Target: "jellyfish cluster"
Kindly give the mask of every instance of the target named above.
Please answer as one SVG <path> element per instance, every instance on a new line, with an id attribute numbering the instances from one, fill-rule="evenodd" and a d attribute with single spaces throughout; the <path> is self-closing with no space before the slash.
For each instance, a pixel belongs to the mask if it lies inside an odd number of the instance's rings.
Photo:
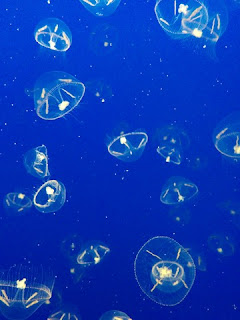
<path id="1" fill-rule="evenodd" d="M 82 320 L 78 306 L 69 307 L 64 301 L 62 292 L 57 294 L 58 290 L 67 291 L 71 285 L 75 289 L 85 291 L 84 280 L 90 285 L 101 270 L 104 277 L 111 281 L 111 275 L 104 271 L 104 267 L 113 265 L 116 259 L 121 270 L 127 268 L 128 276 L 134 279 L 142 309 L 152 302 L 165 307 L 173 307 L 196 295 L 197 288 L 191 291 L 196 277 L 196 270 L 207 274 L 210 254 L 217 261 L 226 261 L 234 256 L 238 248 L 237 236 L 232 235 L 231 231 L 219 230 L 212 232 L 207 229 L 204 245 L 195 246 L 191 243 L 184 243 L 183 237 L 179 231 L 193 220 L 194 210 L 206 194 L 194 173 L 206 168 L 210 159 L 194 154 L 191 147 L 194 145 L 187 130 L 174 119 L 165 122 L 158 128 L 152 127 L 147 130 L 133 126 L 126 128 L 123 124 L 111 133 L 108 127 L 104 133 L 106 139 L 105 144 L 100 135 L 94 135 L 94 143 L 101 141 L 105 169 L 113 168 L 123 168 L 124 172 L 134 171 L 138 164 L 144 166 L 144 171 L 151 170 L 151 162 L 157 163 L 161 171 L 161 176 L 157 182 L 157 201 L 160 219 L 156 218 L 156 213 L 152 214 L 151 219 L 156 219 L 149 232 L 145 232 L 145 224 L 138 236 L 140 245 L 134 246 L 131 241 L 132 235 L 117 225 L 117 245 L 120 246 L 123 238 L 131 245 L 130 264 L 126 263 L 114 245 L 110 241 L 112 234 L 103 230 L 106 234 L 102 242 L 99 236 L 99 220 L 92 221 L 86 233 L 91 229 L 95 230 L 96 240 L 82 236 L 80 227 L 77 233 L 72 232 L 67 236 L 60 234 L 59 238 L 54 240 L 58 243 L 61 260 L 55 252 L 50 259 L 56 260 L 66 269 L 62 280 L 44 265 L 34 267 L 24 257 L 26 264 L 15 264 L 0 272 L 0 312 L 4 318 L 12 320 L 24 320 L 34 315 L 43 304 L 47 309 L 53 300 L 51 292 L 55 292 L 59 301 L 55 305 L 55 310 L 49 309 L 47 320 Z M 104 80 L 108 57 L 114 53 L 118 57 L 121 31 L 105 19 L 128 6 L 120 0 L 78 0 L 75 8 L 86 15 L 89 20 L 95 19 L 103 22 L 95 26 L 89 33 L 89 44 L 91 53 L 101 61 L 103 75 L 93 78 L 84 71 L 77 69 L 72 75 L 66 71 L 68 64 L 58 70 L 52 70 L 43 63 L 41 75 L 35 77 L 32 95 L 36 121 L 49 131 L 49 125 L 62 130 L 61 124 L 84 103 L 91 112 L 91 104 L 88 100 L 88 92 L 103 104 L 114 96 L 112 85 Z M 24 174 L 31 178 L 34 186 L 30 192 L 10 190 L 4 197 L 3 204 L 9 220 L 28 214 L 47 221 L 47 217 L 55 218 L 56 212 L 60 212 L 63 218 L 62 228 L 68 227 L 68 223 L 65 202 L 71 202 L 71 196 L 67 199 L 66 186 L 52 174 L 53 163 L 47 152 L 54 153 L 53 149 L 36 143 L 34 147 L 26 148 L 23 157 Z M 189 41 L 194 43 L 194 47 L 211 48 L 215 53 L 215 47 L 227 28 L 228 22 L 228 10 L 222 0 L 211 1 L 199 0 L 157 0 L 152 8 L 153 20 L 171 40 Z M 71 50 L 77 56 L 74 46 L 79 40 L 65 22 L 55 16 L 41 20 L 35 26 L 33 42 L 43 54 L 57 60 L 60 55 L 64 62 Z M 216 155 L 235 164 L 239 164 L 240 154 L 240 112 L 236 111 L 223 118 L 213 130 L 211 146 Z M 122 311 L 115 309 L 121 300 L 115 292 L 116 303 L 109 302 L 109 310 L 101 310 L 98 320 L 135 320 L 128 310 Z M 218 209 L 228 217 L 236 228 L 240 230 L 240 201 L 220 202 Z M 128 192 L 137 197 L 135 189 L 128 191 L 111 185 L 112 192 L 117 194 L 119 202 L 127 201 L 125 196 Z M 163 230 L 160 220 L 167 210 L 166 219 L 171 226 L 171 230 Z M 98 207 L 101 214 L 109 204 L 107 194 Z M 134 212 L 134 227 L 139 228 L 136 212 Z M 55 280 L 64 287 L 64 289 L 54 288 Z M 151 158 L 150 166 L 144 162 L 149 154 Z M 110 214 L 105 214 L 106 230 Z M 129 282 L 126 294 L 131 291 L 132 283 Z M 76 229 L 82 222 L 77 216 Z M 114 291 L 121 284 L 114 282 Z M 106 293 L 101 287 L 100 297 Z M 62 12 L 62 20 L 68 13 Z M 96 73 L 94 63 L 90 67 Z M 117 122 L 121 120 L 116 111 Z M 127 204 L 130 213 L 132 204 Z M 150 183 L 154 182 L 155 177 L 150 178 Z M 116 213 L 112 208 L 111 217 Z M 96 303 L 91 301 L 93 309 Z M 147 0 L 146 5 L 153 5 Z M 97 159 L 92 162 L 97 166 Z M 76 175 L 71 179 L 72 185 Z M 86 81 L 81 79 L 90 76 Z M 47 0 L 49 6 L 52 0 Z M 79 13 L 79 23 L 82 17 Z M 154 196 L 148 195 L 151 200 Z M 193 234 L 197 229 L 196 224 Z M 98 201 L 93 197 L 92 201 Z"/>
<path id="2" fill-rule="evenodd" d="M 43 184 L 39 186 L 35 192 L 34 191 L 33 197 L 28 196 L 21 192 L 11 192 L 7 194 L 4 198 L 4 206 L 11 212 L 17 215 L 25 213 L 29 209 L 34 205 L 37 210 L 43 213 L 50 213 L 58 211 L 64 204 L 66 200 L 66 189 L 63 183 L 57 180 L 50 180 L 49 177 L 50 175 L 48 167 L 48 155 L 46 146 L 42 145 L 29 150 L 25 153 L 24 158 L 24 165 L 28 173 L 37 178 L 41 180 L 46 180 Z"/>

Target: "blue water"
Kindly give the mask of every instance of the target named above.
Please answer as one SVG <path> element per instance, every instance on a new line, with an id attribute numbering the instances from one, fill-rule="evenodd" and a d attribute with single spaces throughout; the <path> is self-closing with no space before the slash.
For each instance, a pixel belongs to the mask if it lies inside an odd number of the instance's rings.
<path id="1" fill-rule="evenodd" d="M 154 11 L 155 1 L 133 0 L 122 0 L 114 13 L 107 17 L 95 17 L 77 0 L 52 0 L 49 5 L 46 0 L 36 1 L 3 0 L 0 5 L 0 103 L 0 142 L 1 199 L 9 192 L 23 192 L 32 198 L 37 189 L 41 186 L 41 181 L 27 173 L 23 164 L 24 155 L 29 149 L 45 144 L 48 150 L 51 178 L 62 181 L 66 187 L 67 199 L 63 207 L 55 213 L 41 214 L 34 207 L 24 215 L 9 215 L 3 204 L 0 213 L 0 269 L 7 269 L 14 264 L 42 265 L 44 269 L 50 267 L 56 277 L 51 305 L 42 305 L 29 319 L 46 319 L 52 313 L 66 306 L 85 320 L 99 319 L 104 312 L 114 309 L 124 311 L 133 319 L 210 319 L 233 320 L 239 318 L 239 261 L 239 226 L 229 213 L 233 200 L 240 207 L 239 163 L 234 163 L 221 155 L 214 147 L 212 135 L 217 124 L 231 112 L 239 110 L 240 41 L 238 31 L 240 27 L 239 17 L 240 7 L 235 1 L 226 0 L 228 22 L 226 31 L 220 38 L 213 50 L 207 51 L 193 41 L 171 39 L 158 24 Z M 165 307 L 151 301 L 140 289 L 134 275 L 134 261 L 137 253 L 146 241 L 155 236 L 169 236 L 184 246 L 202 252 L 206 263 L 205 271 L 197 271 L 194 285 L 184 301 L 173 307 Z M 43 73 L 56 70 L 66 72 L 73 75 L 86 85 L 86 92 L 80 104 L 70 113 L 63 118 L 52 121 L 40 120 L 34 109 L 34 83 Z M 106 244 L 111 251 L 98 266 L 89 269 L 77 283 L 69 273 L 69 261 L 62 249 L 62 241 L 77 235 L 83 244 L 93 240 Z M 183 223 L 175 222 L 169 213 L 170 207 L 160 202 L 160 194 L 165 181 L 172 176 L 185 176 L 197 185 L 199 192 L 195 200 L 181 210 L 189 210 L 190 217 Z M 49 17 L 57 18 L 64 21 L 72 32 L 72 45 L 66 53 L 60 53 L 43 48 L 34 39 L 34 29 L 39 22 Z M 187 133 L 190 143 L 179 166 L 164 161 L 157 152 L 157 129 L 171 124 L 179 125 Z M 122 131 L 129 132 L 142 129 L 148 134 L 149 140 L 141 158 L 131 163 L 121 161 L 109 154 L 106 143 Z M 208 237 L 213 234 L 228 235 L 234 248 L 234 254 L 226 257 L 208 248 Z M 112 48 L 103 48 L 101 38 L 106 29 L 111 34 Z M 101 98 L 95 96 L 96 83 L 103 85 Z M 200 158 L 196 167 L 195 158 Z"/>

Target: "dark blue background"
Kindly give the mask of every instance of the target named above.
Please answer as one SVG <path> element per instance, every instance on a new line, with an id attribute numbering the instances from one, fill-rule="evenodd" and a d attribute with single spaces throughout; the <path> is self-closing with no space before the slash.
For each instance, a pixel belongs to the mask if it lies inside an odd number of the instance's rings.
<path id="1" fill-rule="evenodd" d="M 212 133 L 218 122 L 231 112 L 239 109 L 240 42 L 239 35 L 240 26 L 238 6 L 228 3 L 229 19 L 227 30 L 217 43 L 215 56 L 210 56 L 194 42 L 172 40 L 163 31 L 157 21 L 154 12 L 154 1 L 123 0 L 112 16 L 101 18 L 93 16 L 76 0 L 52 0 L 50 5 L 46 1 L 2 0 L 0 6 L 0 187 L 1 199 L 7 192 L 20 191 L 32 196 L 42 182 L 27 174 L 23 165 L 23 154 L 31 148 L 45 143 L 48 149 L 51 178 L 64 182 L 67 192 L 67 200 L 63 208 L 55 214 L 40 214 L 33 208 L 24 217 L 9 216 L 2 206 L 0 213 L 0 267 L 7 268 L 13 264 L 28 263 L 50 265 L 57 277 L 51 305 L 41 307 L 30 319 L 45 319 L 60 305 L 71 305 L 77 309 L 83 320 L 99 319 L 102 314 L 111 309 L 117 309 L 125 312 L 135 320 L 158 319 L 238 319 L 240 306 L 239 255 L 239 229 L 233 224 L 229 215 L 220 203 L 226 201 L 237 201 L 240 193 L 239 176 L 239 166 L 222 158 L 215 148 L 212 139 Z M 204 252 L 208 264 L 205 272 L 197 271 L 196 280 L 189 294 L 182 303 L 174 307 L 162 307 L 149 300 L 141 291 L 134 277 L 133 263 L 138 250 L 148 239 L 160 235 L 165 235 L 173 238 L 183 245 L 195 247 Z M 89 88 L 79 106 L 64 118 L 54 121 L 45 121 L 37 117 L 31 95 L 36 80 L 42 73 L 57 70 L 72 74 L 85 84 L 98 79 L 111 86 L 113 97 L 106 92 L 106 100 L 104 104 L 92 94 L 94 86 Z M 102 241 L 110 247 L 111 252 L 102 263 L 89 271 L 78 284 L 73 284 L 68 273 L 68 262 L 61 250 L 62 240 L 77 233 L 84 243 L 92 239 Z M 188 224 L 180 225 L 171 220 L 168 214 L 170 208 L 160 203 L 161 188 L 167 179 L 174 175 L 186 177 L 195 182 L 200 190 L 197 200 L 190 205 L 191 218 Z M 114 129 L 122 127 L 128 131 L 144 128 L 150 137 L 142 158 L 135 163 L 123 163 L 109 155 L 106 144 L 107 137 L 114 138 Z M 157 143 L 156 129 L 175 123 L 186 131 L 190 139 L 190 145 L 180 166 L 168 165 L 156 152 Z M 39 21 L 48 17 L 55 17 L 63 20 L 72 32 L 73 40 L 71 48 L 65 54 L 57 53 L 40 47 L 34 40 L 34 30 Z M 234 239 L 235 253 L 232 257 L 221 257 L 207 248 L 207 238 L 214 233 L 228 234 Z M 92 34 L 100 24 L 105 24 L 112 30 L 113 48 L 106 53 Z M 197 169 L 194 164 L 197 156 L 201 161 Z M 62 298 L 62 303 L 57 299 L 58 293 Z"/>

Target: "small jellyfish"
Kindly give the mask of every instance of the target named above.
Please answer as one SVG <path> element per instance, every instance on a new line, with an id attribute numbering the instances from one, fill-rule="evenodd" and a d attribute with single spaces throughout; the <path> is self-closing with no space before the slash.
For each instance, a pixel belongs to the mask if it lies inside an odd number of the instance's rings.
<path id="1" fill-rule="evenodd" d="M 111 86 L 103 79 L 96 79 L 86 83 L 86 90 L 90 92 L 96 99 L 102 103 L 103 103 L 109 100 L 114 96 L 112 90 Z"/>
<path id="2" fill-rule="evenodd" d="M 185 248 L 185 249 L 191 256 L 194 261 L 195 265 L 197 270 L 204 272 L 207 270 L 206 256 L 204 252 L 200 250 L 198 250 L 194 248 Z"/>
<path id="3" fill-rule="evenodd" d="M 132 320 L 127 314 L 121 311 L 115 310 L 112 310 L 105 312 L 100 318 L 99 320 Z"/>
<path id="4" fill-rule="evenodd" d="M 25 195 L 26 194 L 15 192 L 11 192 L 13 193 L 8 193 L 4 198 L 4 205 L 6 209 L 8 209 L 9 212 L 15 215 L 21 215 L 27 211 L 32 207 L 32 202 L 30 198 Z"/>
<path id="5" fill-rule="evenodd" d="M 60 181 L 54 180 L 50 180 L 41 185 L 40 187 L 34 195 L 33 202 L 34 205 L 38 211 L 45 213 L 55 212 L 59 210 L 64 204 L 66 199 L 66 190 L 64 185 Z"/>
<path id="6" fill-rule="evenodd" d="M 108 145 L 108 152 L 113 156 L 125 162 L 132 162 L 137 160 L 141 157 L 146 145 L 148 141 L 148 137 L 146 133 L 144 132 L 136 131 L 134 132 L 126 133 L 122 133 L 117 137 L 112 140 Z"/>
<path id="7" fill-rule="evenodd" d="M 112 14 L 117 8 L 120 3 L 121 0 L 80 0 L 80 1 L 86 9 L 94 15 L 97 16 L 101 17 L 104 16 L 108 16 Z"/>
<path id="8" fill-rule="evenodd" d="M 34 33 L 36 42 L 37 42 L 42 46 L 49 49 L 56 51 L 60 51 L 62 52 L 66 51 L 70 48 L 72 41 L 72 35 L 70 30 L 66 24 L 61 20 L 56 18 L 49 18 L 40 22 L 36 27 Z"/>
<path id="9" fill-rule="evenodd" d="M 99 264 L 110 251 L 110 250 L 105 244 L 98 242 L 91 242 L 82 246 L 80 250 L 77 254 L 75 254 L 77 249 L 79 246 L 77 242 L 76 244 L 76 251 L 75 248 L 70 253 L 69 260 L 69 264 L 70 268 L 69 271 L 74 283 L 78 283 L 89 269 L 90 269 Z M 73 247 L 75 246 L 74 242 Z"/>
<path id="10" fill-rule="evenodd" d="M 209 161 L 209 157 L 202 145 L 198 145 L 195 140 L 194 143 L 195 151 L 193 150 L 187 155 L 186 164 L 189 169 L 196 171 L 203 171 L 208 167 Z"/>
<path id="11" fill-rule="evenodd" d="M 189 292 L 195 280 L 195 267 L 193 259 L 187 251 L 178 243 L 174 240 L 168 237 L 159 236 L 151 239 L 144 244 L 137 254 L 134 264 L 135 276 L 138 283 L 143 292 L 152 300 L 159 304 L 167 306 L 173 306 L 182 302 Z"/>
<path id="12" fill-rule="evenodd" d="M 96 56 L 100 56 L 100 57 L 109 55 L 111 54 L 117 49 L 119 40 L 119 33 L 116 27 L 107 23 L 103 23 L 96 26 L 95 26 L 93 30 L 91 30 L 89 37 L 89 48 Z"/>
<path id="13" fill-rule="evenodd" d="M 68 260 L 72 261 L 76 259 L 76 257 L 80 251 L 80 250 L 82 246 L 82 241 L 81 237 L 77 234 L 71 234 L 67 236 L 61 243 L 60 249 L 62 253 Z"/>
<path id="14" fill-rule="evenodd" d="M 47 150 L 46 146 L 43 145 L 38 147 L 28 150 L 24 156 L 24 165 L 28 173 L 38 178 L 43 179 L 49 176 L 50 174 L 48 168 L 48 157 Z"/>
<path id="15" fill-rule="evenodd" d="M 160 197 L 161 202 L 165 204 L 172 205 L 180 204 L 184 202 L 188 201 L 191 199 L 198 193 L 198 189 L 196 185 L 189 180 L 183 177 L 181 177 L 176 176 L 168 179 L 164 186 L 163 185 L 162 191 Z"/>
<path id="16" fill-rule="evenodd" d="M 74 284 L 78 283 L 81 279 L 84 273 L 81 267 L 77 262 L 77 257 L 83 246 L 82 240 L 80 236 L 77 234 L 69 234 L 61 243 L 60 249 L 63 255 L 66 260 L 67 266 L 68 271 L 71 277 Z"/>
<path id="17" fill-rule="evenodd" d="M 230 217 L 230 221 L 239 229 L 240 229 L 240 201 L 226 200 L 228 201 L 225 201 L 221 202 L 217 205 L 220 210 L 226 215 L 229 220 Z"/>
<path id="18" fill-rule="evenodd" d="M 184 207 L 180 206 L 175 206 L 170 208 L 168 215 L 171 220 L 182 226 L 184 226 L 189 223 L 189 222 L 191 218 L 191 213 L 189 209 L 189 208 Z"/>
<path id="19" fill-rule="evenodd" d="M 29 267 L 19 266 L 14 266 L 7 271 L 0 274 L 0 311 L 5 318 L 13 320 L 21 320 L 26 319 L 32 315 L 41 305 L 51 298 L 54 282 L 54 278 L 52 274 L 46 273 L 41 269 L 39 268 L 34 269 Z"/>
<path id="20" fill-rule="evenodd" d="M 233 240 L 230 236 L 222 234 L 213 234 L 208 237 L 208 247 L 213 251 L 221 256 L 231 256 L 234 254 L 235 250 L 235 245 Z"/>
<path id="21" fill-rule="evenodd" d="M 187 135 L 183 130 L 176 126 L 166 126 L 159 130 L 158 130 L 156 134 L 156 138 L 158 142 L 157 152 L 164 158 L 167 163 L 171 163 L 179 165 L 182 161 L 183 155 L 184 150 L 189 146 L 189 139 Z"/>
<path id="22" fill-rule="evenodd" d="M 239 159 L 240 157 L 240 112 L 234 112 L 225 118 L 218 124 L 213 133 L 213 141 L 216 148 L 219 152 L 225 156 L 235 159 Z"/>
<path id="23" fill-rule="evenodd" d="M 85 267 L 87 267 L 99 264 L 102 261 L 106 254 L 110 252 L 110 249 L 105 245 L 104 244 L 91 242 L 91 243 L 86 244 L 84 248 L 80 251 L 77 257 L 77 263 L 82 266 Z"/>
<path id="24" fill-rule="evenodd" d="M 84 84 L 71 75 L 64 72 L 53 71 L 45 73 L 37 80 L 35 84 L 34 95 L 34 99 L 36 112 L 39 117 L 45 120 L 54 120 L 63 117 L 75 108 L 79 104 L 83 97 L 85 92 L 85 88 Z"/>

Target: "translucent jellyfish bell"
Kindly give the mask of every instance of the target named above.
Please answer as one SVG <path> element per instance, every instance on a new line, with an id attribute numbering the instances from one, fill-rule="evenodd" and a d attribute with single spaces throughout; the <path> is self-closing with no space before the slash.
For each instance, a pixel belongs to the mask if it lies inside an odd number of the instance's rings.
<path id="1" fill-rule="evenodd" d="M 13 193 L 8 193 L 4 198 L 4 206 L 8 209 L 10 213 L 15 214 L 22 214 L 29 210 L 32 206 L 32 202 L 30 198 L 25 195 L 26 194 L 15 192 L 11 192 Z"/>
<path id="2" fill-rule="evenodd" d="M 177 223 L 182 226 L 184 226 L 188 224 L 191 218 L 191 211 L 188 209 L 190 208 L 179 206 L 174 206 L 170 208 L 168 215 L 171 220 Z"/>
<path id="3" fill-rule="evenodd" d="M 81 250 L 77 257 L 77 263 L 84 267 L 88 267 L 94 265 L 99 264 L 105 256 L 106 254 L 110 252 L 110 250 L 106 245 L 99 243 L 89 243 Z"/>
<path id="4" fill-rule="evenodd" d="M 97 16 L 108 16 L 112 14 L 117 8 L 121 0 L 80 0 L 80 1 L 86 9 L 94 15 Z"/>
<path id="5" fill-rule="evenodd" d="M 191 255 L 191 256 L 194 261 L 195 265 L 197 270 L 204 272 L 207 270 L 206 256 L 204 252 L 201 249 L 200 251 L 194 248 L 188 247 L 184 249 Z"/>
<path id="6" fill-rule="evenodd" d="M 141 157 L 146 145 L 148 141 L 148 137 L 146 133 L 144 132 L 140 132 L 136 131 L 134 132 L 123 134 L 125 133 L 123 133 L 117 137 L 112 140 L 108 145 L 108 152 L 113 156 L 125 162 L 132 162 L 137 160 Z"/>
<path id="7" fill-rule="evenodd" d="M 54 276 L 44 273 L 42 269 L 34 269 L 27 267 L 22 266 L 18 267 L 15 266 L 6 272 L 3 272 L 0 276 L 0 311 L 5 318 L 13 320 L 21 320 L 26 319 L 32 315 L 42 304 L 51 298 L 54 281 Z"/>
<path id="8" fill-rule="evenodd" d="M 66 51 L 70 48 L 72 41 L 72 35 L 70 30 L 66 24 L 61 20 L 56 18 L 49 18 L 40 22 L 36 27 L 34 33 L 36 42 L 37 42 L 42 46 L 49 49 L 56 51 Z"/>
<path id="9" fill-rule="evenodd" d="M 34 92 L 34 99 L 36 112 L 39 117 L 45 120 L 54 120 L 62 117 L 74 109 L 80 102 L 83 97 L 85 92 L 85 88 L 84 84 L 79 81 L 73 76 L 64 72 L 53 71 L 53 72 L 44 73 L 36 82 Z"/>
<path id="10" fill-rule="evenodd" d="M 175 176 L 177 177 L 173 177 L 169 178 L 163 187 L 161 192 L 160 199 L 162 203 L 170 205 L 174 205 L 182 203 L 188 201 L 194 197 L 198 192 L 198 189 L 196 185 L 189 180 L 183 177 L 181 177 Z"/>
<path id="11" fill-rule="evenodd" d="M 208 247 L 213 251 L 221 256 L 231 256 L 234 254 L 235 250 L 235 245 L 233 239 L 227 235 L 221 234 L 213 234 L 208 237 Z"/>
<path id="12" fill-rule="evenodd" d="M 96 79 L 86 83 L 86 85 L 87 91 L 91 92 L 92 95 L 98 100 L 103 103 L 109 100 L 114 96 L 112 90 L 112 88 L 105 80 L 101 79 Z"/>
<path id="13" fill-rule="evenodd" d="M 74 283 L 78 283 L 82 278 L 85 274 L 88 271 L 97 265 L 100 264 L 105 257 L 110 251 L 110 250 L 105 244 L 98 242 L 93 241 L 95 242 L 90 242 L 83 245 L 80 251 L 75 257 L 75 260 L 71 262 L 71 265 L 70 272 L 73 279 Z"/>
<path id="14" fill-rule="evenodd" d="M 182 302 L 189 292 L 195 280 L 195 267 L 193 259 L 185 249 L 178 243 L 174 240 L 168 237 L 160 237 L 155 237 L 146 242 L 137 254 L 134 264 L 135 276 L 138 283 L 143 292 L 152 300 L 159 304 L 167 306 L 173 306 Z"/>
<path id="15" fill-rule="evenodd" d="M 66 258 L 70 261 L 76 260 L 76 257 L 80 251 L 80 250 L 82 246 L 82 240 L 79 234 L 69 234 L 61 243 L 61 248 L 60 246 L 61 251 L 65 258 Z"/>
<path id="16" fill-rule="evenodd" d="M 37 190 L 37 191 L 34 195 L 33 201 L 34 205 L 38 211 L 45 213 L 55 212 L 59 210 L 64 205 L 66 198 L 66 190 L 64 185 L 60 181 L 54 180 L 50 180 L 46 182 Z"/>
<path id="17" fill-rule="evenodd" d="M 118 48 L 119 40 L 119 33 L 118 29 L 114 26 L 108 23 L 102 23 L 95 26 L 94 26 L 93 30 L 91 30 L 89 38 L 89 47 L 92 52 L 97 56 L 106 56 L 111 54 Z"/>
<path id="18" fill-rule="evenodd" d="M 218 124 L 213 133 L 213 141 L 216 148 L 220 153 L 226 156 L 231 158 L 238 159 L 240 158 L 240 112 L 234 112 L 225 118 Z"/>
<path id="19" fill-rule="evenodd" d="M 47 150 L 46 146 L 43 145 L 38 147 L 28 150 L 24 156 L 24 165 L 28 173 L 38 178 L 43 179 L 49 176 L 50 174 L 48 168 L 48 159 Z"/>
<path id="20" fill-rule="evenodd" d="M 200 34 L 202 30 L 207 26 L 209 17 L 208 16 L 208 11 L 206 7 L 203 3 L 203 1 L 193 0 L 184 3 L 180 0 L 157 0 L 155 7 L 155 13 L 158 21 L 160 25 L 167 34 L 171 37 L 176 39 L 180 39 L 194 34 L 195 33 L 197 37 L 197 29 Z"/>
<path id="21" fill-rule="evenodd" d="M 126 313 L 116 310 L 111 310 L 106 312 L 100 317 L 100 319 L 98 320 L 132 320 Z"/>
<path id="22" fill-rule="evenodd" d="M 178 127 L 176 126 L 166 126 L 157 131 L 157 135 L 156 133 L 158 143 L 157 152 L 164 158 L 166 162 L 175 164 L 179 165 L 182 161 L 184 150 L 188 148 L 189 144 L 189 139 L 186 133 Z"/>

